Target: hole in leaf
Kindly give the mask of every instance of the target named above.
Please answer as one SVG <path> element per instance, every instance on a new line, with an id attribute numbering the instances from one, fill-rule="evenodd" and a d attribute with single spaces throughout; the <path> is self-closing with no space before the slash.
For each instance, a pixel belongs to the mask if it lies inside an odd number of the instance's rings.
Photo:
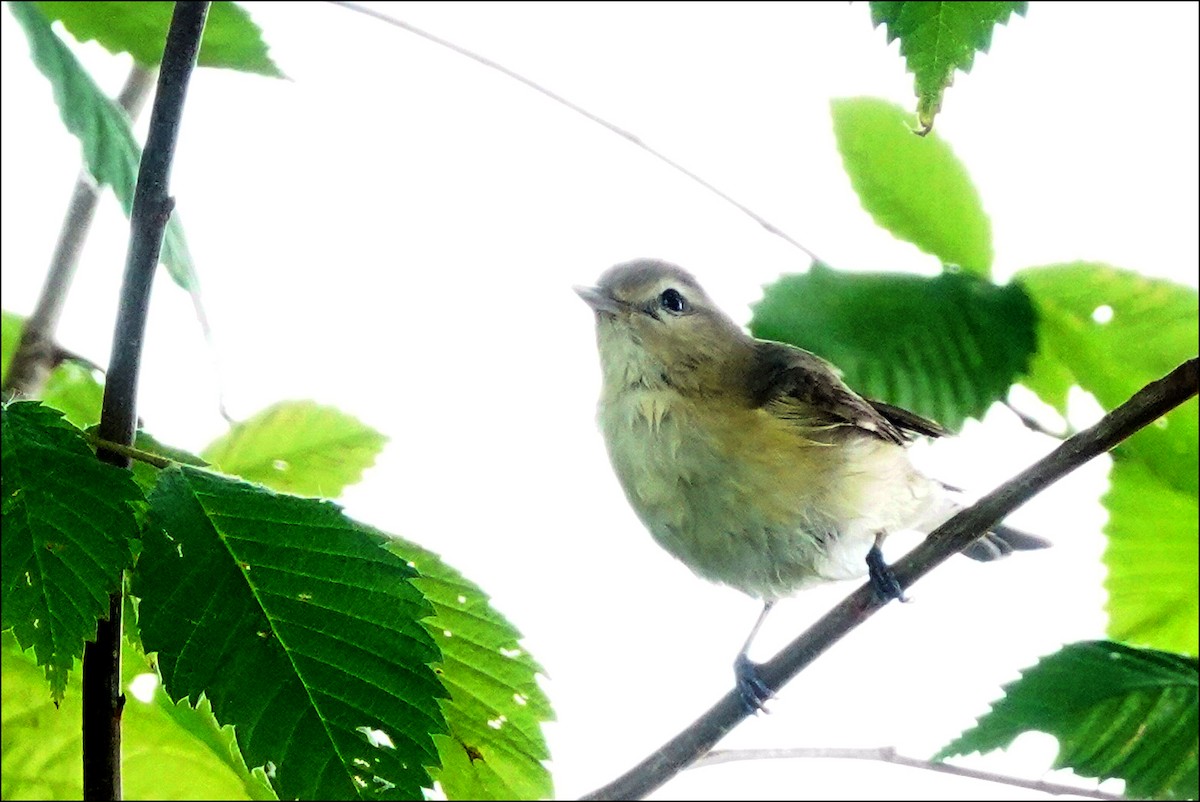
<path id="1" fill-rule="evenodd" d="M 360 726 L 355 729 L 365 736 L 369 744 L 377 748 L 382 747 L 393 749 L 395 748 L 393 741 L 386 732 L 378 729 L 365 726 Z"/>
<path id="2" fill-rule="evenodd" d="M 154 673 L 140 673 L 129 682 L 128 689 L 130 694 L 143 703 L 149 703 L 153 700 L 155 692 L 158 686 L 158 678 Z"/>
<path id="3" fill-rule="evenodd" d="M 1114 312 L 1111 306 L 1107 305 L 1100 305 L 1093 310 L 1092 317 L 1093 321 L 1101 325 L 1109 323 L 1113 318 Z"/>

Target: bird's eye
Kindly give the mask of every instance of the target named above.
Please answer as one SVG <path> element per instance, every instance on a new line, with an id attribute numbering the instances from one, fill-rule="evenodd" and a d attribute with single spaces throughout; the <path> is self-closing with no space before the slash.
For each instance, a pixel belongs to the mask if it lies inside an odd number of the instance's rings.
<path id="1" fill-rule="evenodd" d="M 689 305 L 683 294 L 672 288 L 668 288 L 659 295 L 659 306 L 666 311 L 676 315 L 681 315 L 689 310 Z"/>

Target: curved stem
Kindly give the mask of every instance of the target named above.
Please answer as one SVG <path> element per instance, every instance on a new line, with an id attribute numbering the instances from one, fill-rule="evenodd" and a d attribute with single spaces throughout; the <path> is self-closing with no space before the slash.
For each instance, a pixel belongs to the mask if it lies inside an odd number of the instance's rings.
<path id="1" fill-rule="evenodd" d="M 1017 417 L 1021 424 L 1031 431 L 1051 437 L 1061 441 L 1074 434 L 1075 432 L 1069 429 L 1065 432 L 1051 430 L 1043 425 L 1030 415 L 1021 410 L 1009 400 L 1001 402 Z"/>
<path id="2" fill-rule="evenodd" d="M 333 4 L 378 20 L 418 36 L 496 71 L 522 84 L 623 138 L 673 169 L 690 179 L 752 219 L 766 230 L 798 249 L 814 261 L 821 261 L 812 251 L 779 227 L 679 163 L 648 145 L 637 136 L 528 78 L 488 58 L 406 22 L 354 2 L 331 0 Z"/>
<path id="3" fill-rule="evenodd" d="M 135 460 L 159 469 L 166 469 L 176 464 L 172 459 L 140 449 L 101 439 L 93 433 L 85 433 L 85 437 L 97 450 L 102 449 L 127 458 L 131 461 Z"/>
<path id="4" fill-rule="evenodd" d="M 1095 799 L 1119 802 L 1126 798 L 1121 795 L 1057 783 L 1030 780 L 939 762 L 913 758 L 898 754 L 893 747 L 870 748 L 794 748 L 770 749 L 713 750 L 695 762 L 691 768 L 748 760 L 781 759 L 845 759 L 872 760 L 931 772 L 947 774 L 1033 790 L 1054 795 L 1074 795 Z"/>

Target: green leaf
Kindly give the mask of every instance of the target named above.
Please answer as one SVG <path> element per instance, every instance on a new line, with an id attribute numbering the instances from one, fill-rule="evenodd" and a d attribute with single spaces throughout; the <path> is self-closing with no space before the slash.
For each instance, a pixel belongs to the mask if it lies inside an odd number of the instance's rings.
<path id="1" fill-rule="evenodd" d="M 9 367 L 19 344 L 23 329 L 25 318 L 7 311 L 1 311 L 0 316 L 0 384 L 7 376 Z"/>
<path id="2" fill-rule="evenodd" d="M 187 451 L 163 444 L 146 431 L 138 430 L 135 436 L 134 447 L 140 450 L 181 464 L 204 468 L 210 465 L 199 457 Z M 162 470 L 139 460 L 134 459 L 131 466 L 135 480 L 147 496 L 151 493 Z"/>
<path id="3" fill-rule="evenodd" d="M 0 799 L 68 800 L 82 798 L 81 737 L 80 726 L 82 708 L 78 673 L 72 674 L 67 685 L 69 694 L 57 705 L 45 695 L 45 681 L 36 663 L 24 656 L 9 632 L 4 632 L 0 659 L 0 696 L 2 703 L 0 714 Z"/>
<path id="4" fill-rule="evenodd" d="M 442 768 L 433 774 L 449 799 L 539 799 L 553 797 L 552 779 L 542 762 L 550 757 L 541 729 L 541 722 L 554 718 L 550 705 L 535 676 L 545 670 L 520 646 L 521 633 L 491 606 L 487 594 L 433 554 L 408 541 L 395 538 L 388 547 L 412 564 L 420 574 L 413 581 L 434 607 L 434 616 L 426 622 L 444 656 L 438 670 L 452 698 L 442 703 L 450 733 L 436 737 Z"/>
<path id="5" fill-rule="evenodd" d="M 955 70 L 970 71 L 976 51 L 987 52 L 990 47 L 993 29 L 999 24 L 1006 24 L 1013 11 L 1023 16 L 1028 8 L 1028 2 L 876 2 L 870 3 L 873 26 L 886 25 L 888 43 L 900 38 L 900 52 L 905 58 L 908 70 L 914 74 L 920 124 L 924 131 L 931 130 L 934 117 L 941 107 L 944 90 L 952 84 Z"/>
<path id="6" fill-rule="evenodd" d="M 1195 289 L 1102 264 L 1080 262 L 1025 269 L 1016 278 L 1026 289 L 1039 312 L 1039 350 L 1045 356 L 1022 382 L 1064 413 L 1062 386 L 1067 375 L 1082 388 L 1093 394 L 1105 409 L 1113 410 L 1146 384 L 1163 376 L 1200 350 L 1200 296 Z M 1197 496 L 1199 455 L 1196 399 L 1168 414 L 1165 424 L 1148 427 L 1117 448 L 1116 454 L 1141 462 L 1170 487 Z"/>
<path id="7" fill-rule="evenodd" d="M 1068 407 L 1069 391 L 1076 384 L 1074 375 L 1046 345 L 1043 335 L 1045 329 L 1043 321 L 1039 318 L 1039 347 L 1031 362 L 1026 375 L 1020 379 L 1020 383 L 1029 386 L 1035 382 L 1037 395 L 1046 403 L 1064 415 Z M 1020 280 L 1013 283 L 1020 285 Z"/>
<path id="8" fill-rule="evenodd" d="M 62 411 L 69 422 L 82 430 L 99 423 L 103 398 L 103 386 L 96 378 L 92 368 L 68 359 L 51 371 L 41 392 L 41 400 L 45 405 Z"/>
<path id="9" fill-rule="evenodd" d="M 166 692 L 172 699 L 208 697 L 219 722 L 233 725 L 248 766 L 264 766 L 280 798 L 331 799 L 418 798 L 431 781 L 425 767 L 437 765 L 433 734 L 446 731 L 437 698 L 446 694 L 429 664 L 440 658 L 436 647 L 420 621 L 431 608 L 410 581 L 415 572 L 383 547 L 386 538 L 345 518 L 333 503 L 279 495 L 258 487 L 184 466 L 163 471 L 150 498 L 151 520 L 132 586 L 141 601 L 139 623 L 146 652 L 155 652 Z"/>
<path id="10" fill-rule="evenodd" d="M 73 661 L 82 657 L 85 640 L 94 640 L 97 620 L 108 617 L 109 595 L 120 587 L 121 572 L 132 563 L 131 541 L 138 536 L 137 523 L 130 503 L 143 499 L 129 472 L 98 461 L 80 432 L 62 421 L 60 413 L 34 402 L 16 402 L 3 407 L 0 494 L 3 521 L 2 570 L 2 629 L 12 629 L 22 648 L 34 648 L 56 701 L 62 698 Z"/>
<path id="11" fill-rule="evenodd" d="M 228 751 L 233 741 L 232 728 L 221 729 L 206 709 L 194 710 L 183 703 L 173 706 L 159 687 L 150 702 L 143 702 L 127 691 L 122 720 L 123 739 L 122 780 L 125 799 L 274 799 L 266 780 L 247 771 L 236 751 Z M 3 677 L 3 748 L 0 757 L 0 780 L 3 799 L 73 800 L 82 798 L 80 681 L 76 672 L 69 679 L 67 696 L 58 709 L 40 693 L 43 681 L 38 670 L 6 633 L 0 659 Z M 136 675 L 150 671 L 143 656 L 126 643 L 122 656 L 124 688 Z"/>
<path id="12" fill-rule="evenodd" d="M 141 66 L 156 67 L 160 62 L 174 6 L 173 2 L 109 2 L 100 3 L 58 2 L 36 2 L 37 6 L 48 19 L 61 21 L 66 29 L 81 43 L 94 40 L 111 53 L 129 53 Z M 226 68 L 273 77 L 285 77 L 269 56 L 259 28 L 244 9 L 231 2 L 213 2 L 210 7 L 197 62 L 199 66 Z"/>
<path id="13" fill-rule="evenodd" d="M 991 223 L 983 209 L 981 199 L 966 170 L 945 141 L 935 134 L 922 137 L 912 135 L 913 116 L 898 106 L 876 98 L 850 98 L 831 101 L 834 131 L 846 171 L 863 207 L 877 223 L 897 237 L 938 258 L 942 263 L 981 277 L 989 277 L 993 259 Z"/>
<path id="14" fill-rule="evenodd" d="M 1198 616 L 1197 517 L 1200 509 L 1197 403 L 1195 397 L 1115 448 L 1110 490 L 1103 500 L 1110 516 L 1105 528 L 1110 543 L 1105 555 L 1110 637 L 1171 650 L 1196 653 Z M 1065 414 L 1067 385 L 1074 384 L 1093 394 L 1105 409 L 1114 409 L 1148 383 L 1163 376 L 1200 350 L 1200 297 L 1194 289 L 1105 265 L 1082 262 L 1026 269 L 1017 274 L 1039 311 L 1039 356 L 1022 382 Z"/>
<path id="15" fill-rule="evenodd" d="M 203 698 L 194 709 L 185 699 L 173 704 L 159 686 L 149 704 L 158 708 L 157 714 L 146 710 L 146 737 L 137 738 L 134 721 L 128 725 L 127 745 L 123 757 L 123 770 L 126 775 L 144 775 L 142 781 L 149 790 L 136 798 L 193 799 L 236 799 L 269 800 L 277 799 L 262 768 L 250 771 L 245 765 L 237 745 L 233 726 L 221 727 L 214 716 L 207 698 Z M 163 778 L 163 762 L 173 756 L 177 764 L 183 764 L 171 777 Z M 210 764 L 212 758 L 219 762 L 224 771 L 206 768 L 201 771 L 187 763 Z M 211 786 L 218 782 L 230 790 L 212 791 Z M 169 790 L 171 779 L 180 789 L 175 794 Z M 180 730 L 174 733 L 164 718 Z M 156 777 L 152 785 L 147 781 L 150 776 Z M 197 744 L 209 754 L 200 753 Z M 177 740 L 179 745 L 171 744 L 169 739 Z"/>
<path id="16" fill-rule="evenodd" d="M 372 465 L 387 438 L 355 418 L 332 407 L 322 406 L 310 401 L 292 401 L 275 404 L 246 421 L 237 424 L 202 451 L 202 457 L 222 471 L 289 493 L 336 498 L 345 487 L 359 481 L 364 470 Z"/>
<path id="17" fill-rule="evenodd" d="M 132 133 L 128 117 L 118 105 L 102 93 L 68 48 L 53 31 L 48 21 L 32 2 L 8 2 L 8 7 L 24 30 L 30 45 L 32 61 L 49 80 L 65 127 L 82 143 L 85 166 L 98 184 L 112 187 L 126 216 L 130 214 L 142 151 Z M 169 219 L 164 235 L 161 260 L 176 283 L 196 297 L 199 292 L 195 269 L 184 238 L 182 225 L 177 212 Z"/>
<path id="18" fill-rule="evenodd" d="M 123 759 L 125 772 L 137 768 L 139 758 L 145 761 L 145 773 L 149 775 L 160 770 L 158 763 L 169 756 L 163 751 L 164 740 L 173 739 L 178 743 L 172 750 L 190 754 L 189 759 L 196 760 L 190 753 L 203 749 L 222 764 L 224 771 L 213 771 L 214 778 L 226 783 L 234 777 L 240 786 L 235 797 L 263 800 L 277 799 L 262 769 L 249 770 L 238 748 L 233 726 L 222 726 L 217 722 L 208 699 L 203 697 L 194 708 L 185 699 L 173 703 L 158 681 L 150 700 L 138 700 L 142 706 L 136 709 L 154 726 L 151 737 L 130 743 L 126 738 Z M 137 675 L 150 674 L 157 678 L 157 669 L 153 661 L 126 636 L 122 661 L 122 671 L 126 687 Z M 185 783 L 182 794 L 160 794 L 165 798 L 197 798 L 207 777 Z M 127 715 L 134 703 L 131 698 L 126 707 Z M 217 799 L 225 797 L 209 794 L 206 798 Z"/>
<path id="19" fill-rule="evenodd" d="M 1044 731 L 1059 740 L 1059 751 L 1054 768 L 1069 767 L 1079 775 L 1104 779 L 1116 777 L 1126 780 L 1126 795 L 1131 799 L 1198 798 L 1198 665 L 1195 659 L 1159 651 L 1135 649 L 1108 641 L 1073 643 L 1022 672 L 1022 678 L 1004 687 L 1005 696 L 972 728 L 938 752 L 935 759 L 1007 747 L 1017 735 L 1030 730 Z"/>
<path id="20" fill-rule="evenodd" d="M 981 418 L 994 401 L 1004 398 L 1012 382 L 1025 370 L 1035 347 L 1033 307 L 1019 286 L 1000 287 L 968 275 L 948 273 L 932 278 L 889 273 L 852 273 L 837 271 L 817 263 L 805 274 L 786 276 L 766 289 L 763 300 L 754 306 L 750 329 L 756 337 L 790 343 L 825 357 L 841 369 L 848 384 L 862 395 L 895 404 L 936 420 L 951 429 L 958 429 L 967 417 Z"/>
<path id="21" fill-rule="evenodd" d="M 1200 652 L 1200 547 L 1197 498 L 1165 485 L 1140 463 L 1117 457 L 1112 468 L 1109 490 L 1102 500 L 1110 515 L 1104 530 L 1109 539 L 1103 560 L 1108 569 L 1105 581 L 1108 597 L 1106 608 L 1110 617 L 1108 632 L 1114 639 L 1194 655 Z"/>

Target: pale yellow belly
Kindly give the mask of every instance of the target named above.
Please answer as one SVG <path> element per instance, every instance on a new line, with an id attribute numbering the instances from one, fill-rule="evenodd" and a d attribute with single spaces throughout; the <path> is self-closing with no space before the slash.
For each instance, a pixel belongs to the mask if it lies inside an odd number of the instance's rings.
<path id="1" fill-rule="evenodd" d="M 658 543 L 702 577 L 731 586 L 760 599 L 778 599 L 817 581 L 854 577 L 865 572 L 865 556 L 877 531 L 892 531 L 910 526 L 924 514 L 932 500 L 933 485 L 911 467 L 903 448 L 864 434 L 847 436 L 844 432 L 808 432 L 761 409 L 732 409 L 718 417 L 666 390 L 624 394 L 620 403 L 603 403 L 600 420 L 613 466 L 631 504 Z"/>

